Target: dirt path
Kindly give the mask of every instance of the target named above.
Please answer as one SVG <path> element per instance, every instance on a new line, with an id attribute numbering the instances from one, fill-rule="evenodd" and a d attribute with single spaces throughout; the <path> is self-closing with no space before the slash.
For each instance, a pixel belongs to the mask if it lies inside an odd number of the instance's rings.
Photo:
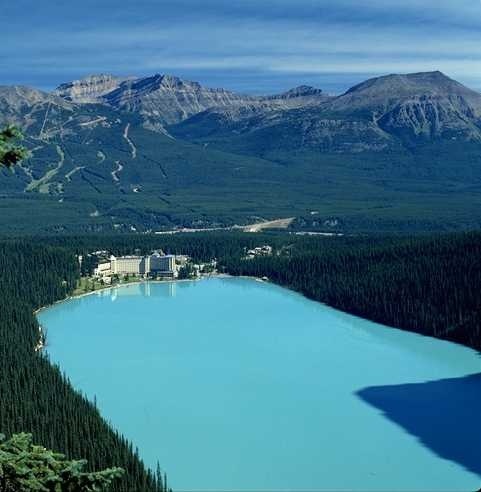
<path id="1" fill-rule="evenodd" d="M 166 234 L 189 233 L 199 232 L 216 231 L 223 231 L 238 230 L 246 232 L 260 232 L 265 229 L 270 229 L 275 228 L 286 229 L 296 217 L 291 217 L 289 218 L 277 219 L 243 226 L 237 225 L 226 227 L 197 228 L 182 228 L 155 232 L 155 234 Z"/>
<path id="2" fill-rule="evenodd" d="M 99 159 L 99 160 L 97 164 L 102 164 L 106 159 L 106 155 L 100 150 L 98 151 L 97 152 L 97 156 Z"/>
<path id="3" fill-rule="evenodd" d="M 265 229 L 271 229 L 275 228 L 280 229 L 284 229 L 288 228 L 295 218 L 296 217 L 287 218 L 271 220 L 240 227 L 242 229 L 246 232 L 260 232 Z"/>
<path id="4" fill-rule="evenodd" d="M 48 117 L 49 112 L 51 107 L 51 101 L 49 101 L 47 107 L 42 125 L 38 136 L 39 139 L 42 139 L 43 133 Z"/>
<path id="5" fill-rule="evenodd" d="M 26 191 L 32 191 L 37 190 L 41 193 L 48 193 L 49 182 L 59 171 L 62 167 L 64 163 L 65 159 L 65 155 L 62 149 L 59 145 L 56 145 L 56 150 L 59 156 L 59 160 L 55 168 L 48 170 L 42 177 L 37 180 L 32 180 L 26 188 Z"/>
<path id="6" fill-rule="evenodd" d="M 65 173 L 65 177 L 70 183 L 72 175 L 81 170 L 85 168 L 85 166 L 77 166 L 66 174 Z"/>
<path id="7" fill-rule="evenodd" d="M 118 168 L 111 172 L 112 177 L 114 182 L 118 183 L 120 180 L 119 176 L 118 175 L 122 170 L 123 169 L 123 165 L 118 161 L 116 161 L 117 167 Z"/>
<path id="8" fill-rule="evenodd" d="M 79 126 L 84 127 L 88 127 L 107 120 L 107 118 L 105 117 L 98 117 L 96 119 L 81 123 L 79 123 Z"/>
<path id="9" fill-rule="evenodd" d="M 130 138 L 129 138 L 128 134 L 130 126 L 130 123 L 128 123 L 125 128 L 124 130 L 123 137 L 127 142 L 129 145 L 131 149 L 131 153 L 132 159 L 135 159 L 137 155 L 137 150 L 134 144 Z"/>

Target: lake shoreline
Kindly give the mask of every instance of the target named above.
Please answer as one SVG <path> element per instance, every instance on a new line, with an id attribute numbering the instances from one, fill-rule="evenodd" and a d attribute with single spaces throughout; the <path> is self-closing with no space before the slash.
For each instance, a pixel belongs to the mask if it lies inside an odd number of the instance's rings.
<path id="1" fill-rule="evenodd" d="M 267 282 L 269 279 L 252 276 L 243 276 L 233 275 L 226 273 L 220 273 L 218 274 L 211 274 L 189 279 L 179 279 L 155 280 L 151 279 L 139 280 L 101 287 L 102 288 L 79 294 L 69 295 L 64 298 L 36 309 L 33 313 L 36 315 L 43 310 L 63 302 L 66 301 L 80 298 L 111 289 L 116 288 L 149 283 L 165 283 L 172 282 L 176 283 L 181 282 L 196 282 L 211 278 L 242 278 L 254 280 L 260 282 Z M 289 289 L 296 293 L 293 289 Z M 281 286 L 280 284 L 275 284 Z"/>
<path id="2" fill-rule="evenodd" d="M 445 480 L 454 488 L 468 488 L 473 479 L 458 468 L 443 467 L 434 454 L 405 434 L 412 429 L 410 421 L 395 425 L 395 419 L 412 415 L 413 409 L 420 408 L 421 427 L 416 427 L 416 438 L 430 435 L 433 419 L 423 419 L 425 403 L 434 397 L 433 416 L 446 407 L 440 430 L 452 419 L 441 386 L 447 384 L 459 396 L 472 387 L 473 374 L 479 366 L 479 360 L 470 350 L 442 341 L 372 323 L 324 305 L 277 284 L 224 275 L 199 284 L 154 283 L 113 290 L 47 311 L 39 317 L 50 338 L 45 350 L 50 360 L 64 371 L 78 391 L 97 402 L 101 415 L 140 449 L 140 455 L 152 469 L 159 460 L 169 472 L 169 480 L 180 489 L 191 489 L 193 478 L 205 488 L 279 488 L 283 485 L 308 489 L 320 484 L 353 488 L 360 482 L 370 490 L 375 484 L 389 485 L 402 457 L 410 456 L 408 465 L 430 472 L 398 477 L 407 490 L 429 484 L 434 489 Z M 265 473 L 262 456 L 273 456 L 275 465 L 283 474 L 294 458 L 300 461 L 280 479 Z M 237 466 L 240 449 L 252 473 L 246 476 L 241 472 L 233 478 L 229 471 Z M 298 458 L 297 449 L 304 449 L 313 456 L 325 456 L 326 468 L 319 471 L 319 462 Z M 333 436 L 342 434 L 356 446 L 346 446 L 345 438 L 334 451 L 325 436 L 333 430 Z M 345 459 L 354 464 L 356 478 L 340 478 Z M 371 468 L 355 465 L 356 447 L 369 458 Z M 208 465 L 214 460 L 226 460 L 228 472 L 219 473 Z M 278 435 L 295 444 L 278 454 Z M 474 404 L 465 407 L 470 418 L 476 415 Z M 260 458 L 252 459 L 252 441 L 259 452 Z M 200 448 L 207 462 L 198 467 Z M 464 451 L 460 459 L 469 458 L 471 453 Z M 164 443 L 159 457 L 159 440 Z M 199 409 L 192 402 L 202 401 Z M 468 393 L 475 395 L 477 386 Z M 88 355 L 84 348 L 88 339 Z"/>
<path id="3" fill-rule="evenodd" d="M 35 353 L 36 352 L 42 351 L 46 344 L 46 335 L 41 324 L 38 321 L 37 315 L 44 310 L 69 300 L 79 299 L 88 296 L 114 288 L 125 287 L 132 285 L 139 285 L 149 283 L 162 283 L 173 282 L 177 283 L 184 282 L 196 282 L 211 278 L 244 278 L 254 280 L 260 282 L 264 282 L 268 280 L 251 276 L 236 276 L 226 273 L 218 273 L 216 274 L 210 274 L 195 278 L 189 279 L 174 279 L 158 280 L 148 279 L 122 283 L 114 285 L 106 286 L 100 288 L 92 291 L 73 295 L 69 295 L 64 298 L 41 307 L 33 311 L 38 323 L 39 331 L 39 338 L 37 343 L 34 348 Z"/>
<path id="4" fill-rule="evenodd" d="M 234 275 L 227 273 L 212 273 L 200 277 L 189 279 L 175 279 L 157 280 L 147 279 L 107 286 L 85 293 L 67 296 L 50 304 L 40 307 L 33 312 L 38 321 L 37 315 L 44 310 L 66 301 L 82 298 L 88 296 L 114 288 L 125 287 L 132 285 L 139 285 L 149 283 L 159 284 L 171 282 L 173 283 L 188 282 L 198 282 L 206 279 L 221 278 L 236 278 L 247 279 L 262 283 L 270 283 L 287 290 L 315 303 L 335 310 L 361 320 L 388 327 L 390 329 L 413 334 L 431 339 L 465 347 L 477 351 L 476 349 L 465 344 L 427 334 L 423 334 L 418 332 L 394 326 L 384 324 L 368 318 L 338 308 L 313 298 L 287 285 L 273 281 L 266 277 L 259 277 L 248 275 Z M 46 335 L 39 322 L 39 339 L 34 349 L 36 352 L 42 350 L 46 344 Z"/>

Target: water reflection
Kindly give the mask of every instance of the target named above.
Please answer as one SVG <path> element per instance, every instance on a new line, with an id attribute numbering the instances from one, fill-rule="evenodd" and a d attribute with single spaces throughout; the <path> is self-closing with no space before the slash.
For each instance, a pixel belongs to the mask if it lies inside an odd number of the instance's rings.
<path id="1" fill-rule="evenodd" d="M 110 297 L 111 301 L 113 302 L 122 297 L 156 297 L 173 298 L 176 296 L 177 286 L 177 282 L 142 282 L 128 285 L 122 285 L 103 290 L 97 293 L 97 297 Z M 153 287 L 154 283 L 156 286 L 155 290 Z"/>

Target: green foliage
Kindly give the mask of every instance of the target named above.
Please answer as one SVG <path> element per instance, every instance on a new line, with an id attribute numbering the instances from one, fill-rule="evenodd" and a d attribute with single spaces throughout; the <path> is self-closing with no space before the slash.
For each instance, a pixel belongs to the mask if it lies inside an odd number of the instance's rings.
<path id="1" fill-rule="evenodd" d="M 183 226 L 202 227 L 252 223 L 261 218 L 299 217 L 296 226 L 308 230 L 355 232 L 418 232 L 473 229 L 481 227 L 481 188 L 480 143 L 453 141 L 419 145 L 414 149 L 391 149 L 381 152 L 365 151 L 357 153 L 335 152 L 323 149 L 296 149 L 272 144 L 280 135 L 261 135 L 247 146 L 242 144 L 243 134 L 220 141 L 203 140 L 196 144 L 170 138 L 146 130 L 135 117 L 94 105 L 85 105 L 76 109 L 75 114 L 60 108 L 50 111 L 47 124 L 40 139 L 46 108 L 35 108 L 31 116 L 32 123 L 26 131 L 25 145 L 31 150 L 31 156 L 14 172 L 0 171 L 0 231 L 19 233 L 95 233 L 130 232 L 132 225 L 139 232 Z M 129 137 L 137 149 L 135 160 L 123 135 L 126 123 L 130 124 Z M 81 125 L 104 116 L 110 125 Z M 68 135 L 59 136 L 58 131 L 68 120 Z M 113 177 L 119 162 L 123 166 L 117 182 Z M 288 134 L 280 140 L 290 143 L 292 135 Z"/>
<path id="2" fill-rule="evenodd" d="M 298 291 L 311 298 L 347 312 L 391 326 L 460 343 L 481 350 L 481 233 L 471 233 L 428 237 L 354 238 L 307 238 L 300 241 L 292 241 L 292 245 L 281 254 L 247 260 L 236 258 L 225 258 L 222 263 L 225 270 L 234 275 L 267 276 L 270 280 Z"/>
<path id="3" fill-rule="evenodd" d="M 208 274 L 214 272 L 215 268 L 213 264 L 208 263 L 202 266 L 201 273 L 206 274 Z"/>
<path id="4" fill-rule="evenodd" d="M 4 436 L 0 434 L 0 492 L 25 492 L 29 491 L 48 492 L 94 492 L 106 490 L 113 480 L 121 476 L 124 471 L 120 468 L 112 468 L 94 472 L 88 472 L 84 471 L 86 460 L 67 460 L 63 454 L 57 453 L 32 443 L 32 434 L 22 433 L 13 435 L 10 439 L 3 442 Z"/>
<path id="5" fill-rule="evenodd" d="M 187 263 L 179 268 L 178 273 L 178 279 L 190 279 L 194 277 L 195 275 L 195 270 L 191 263 Z"/>
<path id="6" fill-rule="evenodd" d="M 21 132 L 15 127 L 10 125 L 0 131 L 0 166 L 3 165 L 7 167 L 11 167 L 28 156 L 28 152 L 26 148 L 16 144 L 16 141 L 23 138 Z"/>
<path id="7" fill-rule="evenodd" d="M 144 255 L 156 250 L 162 250 L 167 254 L 185 254 L 191 257 L 195 262 L 204 263 L 214 258 L 231 257 L 239 257 L 245 253 L 245 249 L 250 249 L 261 244 L 272 244 L 280 247 L 286 242 L 297 237 L 279 233 L 264 233 L 248 234 L 240 232 L 201 232 L 167 235 L 145 234 L 82 235 L 36 236 L 35 240 L 42 244 L 58 247 L 83 256 L 82 267 L 82 275 L 91 275 L 97 264 L 96 257 L 91 255 L 91 251 L 106 250 L 116 256 L 128 255 L 134 253 Z"/>

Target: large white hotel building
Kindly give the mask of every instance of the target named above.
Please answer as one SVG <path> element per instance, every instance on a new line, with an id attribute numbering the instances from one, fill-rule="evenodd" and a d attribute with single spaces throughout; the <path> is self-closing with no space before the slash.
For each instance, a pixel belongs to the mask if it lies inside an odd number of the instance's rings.
<path id="1" fill-rule="evenodd" d="M 112 255 L 109 261 L 100 263 L 94 271 L 95 276 L 106 276 L 118 274 L 121 275 L 143 275 L 151 273 L 166 276 L 176 276 L 177 272 L 176 259 L 175 255 L 162 255 L 157 253 L 147 256 L 130 256 L 116 257 Z"/>

